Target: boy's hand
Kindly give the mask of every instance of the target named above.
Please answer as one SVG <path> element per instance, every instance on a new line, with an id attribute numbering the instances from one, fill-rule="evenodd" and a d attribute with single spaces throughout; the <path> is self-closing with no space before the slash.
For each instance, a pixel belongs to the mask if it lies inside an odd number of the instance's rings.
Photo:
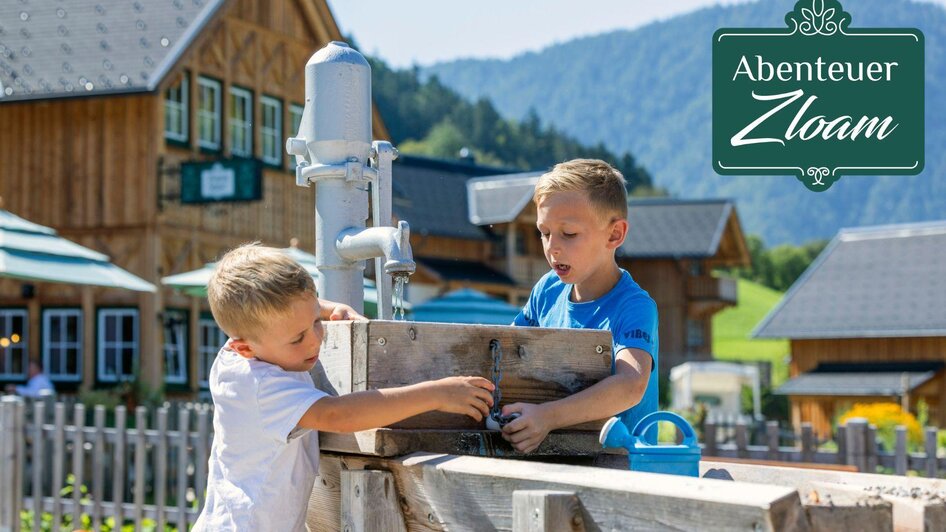
<path id="1" fill-rule="evenodd" d="M 332 321 L 343 320 L 365 320 L 367 318 L 359 314 L 350 306 L 346 304 L 338 303 L 328 318 Z"/>
<path id="2" fill-rule="evenodd" d="M 437 396 L 438 411 L 466 415 L 479 422 L 487 416 L 493 403 L 492 393 L 494 386 L 490 381 L 481 377 L 450 377 L 431 382 L 433 390 Z"/>
<path id="3" fill-rule="evenodd" d="M 523 453 L 531 453 L 542 443 L 552 428 L 548 415 L 548 409 L 543 405 L 524 403 L 513 403 L 502 408 L 502 415 L 506 416 L 516 412 L 520 413 L 520 417 L 505 425 L 502 430 L 502 437 L 513 445 L 516 450 Z"/>

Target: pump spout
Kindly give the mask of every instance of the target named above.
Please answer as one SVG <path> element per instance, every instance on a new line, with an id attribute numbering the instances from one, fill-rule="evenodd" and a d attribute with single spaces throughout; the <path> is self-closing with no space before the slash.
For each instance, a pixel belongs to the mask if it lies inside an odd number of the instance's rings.
<path id="1" fill-rule="evenodd" d="M 387 226 L 366 228 L 350 228 L 341 232 L 336 241 L 336 250 L 341 257 L 348 261 L 356 261 L 379 257 L 385 257 L 384 272 L 390 275 L 409 275 L 415 273 L 416 267 L 411 250 L 409 224 L 405 221 L 399 221 L 397 228 Z"/>

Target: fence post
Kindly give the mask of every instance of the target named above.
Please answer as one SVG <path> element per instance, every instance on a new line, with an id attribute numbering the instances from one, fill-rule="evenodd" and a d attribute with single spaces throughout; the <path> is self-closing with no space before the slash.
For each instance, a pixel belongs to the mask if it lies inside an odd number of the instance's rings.
<path id="1" fill-rule="evenodd" d="M 133 512 L 135 532 L 140 532 L 142 529 L 144 504 L 144 484 L 146 472 L 146 461 L 147 450 L 146 433 L 148 412 L 144 406 L 137 406 L 135 410 L 136 431 L 135 446 L 134 479 L 133 498 L 134 508 Z"/>
<path id="2" fill-rule="evenodd" d="M 165 511 L 166 497 L 168 454 L 168 449 L 167 445 L 168 439 L 168 408 L 162 407 L 157 410 L 157 422 L 158 438 L 155 450 L 155 464 L 154 502 L 156 513 L 156 530 L 160 531 L 165 530 L 166 518 Z"/>
<path id="3" fill-rule="evenodd" d="M 737 456 L 740 458 L 746 458 L 748 455 L 748 444 L 747 427 L 744 421 L 740 420 L 736 426 L 736 434 Z"/>
<path id="4" fill-rule="evenodd" d="M 856 466 L 859 472 L 863 472 L 867 470 L 866 444 L 867 437 L 868 421 L 864 418 L 850 418 L 846 424 L 846 438 L 848 459 L 848 463 Z"/>
<path id="5" fill-rule="evenodd" d="M 779 425 L 777 421 L 768 421 L 766 424 L 766 432 L 768 448 L 768 460 L 779 460 Z"/>
<path id="6" fill-rule="evenodd" d="M 198 512 L 202 510 L 204 505 L 207 477 L 207 472 L 209 449 L 209 431 L 210 415 L 209 408 L 204 405 L 198 409 L 198 433 L 197 442 L 195 445 L 195 496 L 198 501 Z"/>
<path id="7" fill-rule="evenodd" d="M 53 453 L 53 462 L 51 495 L 53 500 L 53 523 L 62 523 L 62 507 L 60 494 L 64 486 L 63 474 L 65 466 L 64 462 L 65 446 L 64 436 L 65 416 L 65 404 L 61 402 L 56 402 L 54 410 Z"/>
<path id="8" fill-rule="evenodd" d="M 849 464 L 847 450 L 848 447 L 847 442 L 847 435 L 846 426 L 839 425 L 836 430 L 835 437 L 837 445 L 837 463 L 843 465 Z"/>
<path id="9" fill-rule="evenodd" d="M 14 524 L 19 522 L 19 516 L 14 514 L 16 491 L 14 486 L 16 475 L 13 467 L 6 466 L 6 464 L 15 464 L 17 460 L 16 451 L 17 447 L 15 431 L 15 396 L 4 396 L 0 402 L 0 459 L 4 465 L 0 470 L 0 527 L 4 530 L 13 530 Z"/>
<path id="10" fill-rule="evenodd" d="M 581 509 L 581 504 L 576 492 L 568 491 L 534 490 L 515 490 L 513 494 L 513 515 L 512 532 L 537 532 L 572 531 L 585 530 Z"/>
<path id="11" fill-rule="evenodd" d="M 124 523 L 125 477 L 125 469 L 127 461 L 126 445 L 127 433 L 127 413 L 126 406 L 120 405 L 115 408 L 115 441 L 113 447 L 113 462 L 114 466 L 112 487 L 113 515 L 116 528 L 120 530 Z"/>
<path id="12" fill-rule="evenodd" d="M 906 428 L 902 425 L 898 425 L 896 428 L 895 461 L 895 473 L 898 475 L 906 475 L 908 467 L 906 438 L 907 434 Z"/>
<path id="13" fill-rule="evenodd" d="M 82 506 L 81 505 L 82 498 L 81 487 L 84 482 L 84 437 L 85 415 L 85 405 L 77 402 L 74 406 L 74 416 L 73 421 L 74 427 L 73 450 L 73 457 L 72 461 L 73 471 L 73 485 L 72 487 L 73 515 L 72 525 L 75 529 L 81 527 Z"/>
<path id="14" fill-rule="evenodd" d="M 93 505 L 91 518 L 92 530 L 99 530 L 101 527 L 102 509 L 102 503 L 104 496 L 104 460 L 103 456 L 105 452 L 104 436 L 106 411 L 104 405 L 95 405 L 93 421 L 95 429 L 93 437 L 92 460 L 92 487 Z M 120 525 L 116 528 L 120 529 Z"/>
<path id="15" fill-rule="evenodd" d="M 704 452 L 706 456 L 717 456 L 717 440 L 716 427 L 715 423 L 709 422 L 704 424 Z"/>
<path id="16" fill-rule="evenodd" d="M 46 420 L 46 402 L 38 401 L 33 404 L 33 425 L 32 466 L 32 503 L 34 515 L 32 531 L 40 532 L 42 522 L 38 517 L 42 515 L 43 484 L 44 478 L 43 469 L 48 463 L 45 459 L 45 433 L 43 426 Z"/>
<path id="17" fill-rule="evenodd" d="M 803 422 L 801 425 L 801 435 L 802 457 L 803 462 L 811 463 L 815 461 L 815 445 L 812 424 L 809 422 Z"/>
<path id="18" fill-rule="evenodd" d="M 187 473 L 189 440 L 190 430 L 190 412 L 188 408 L 179 409 L 178 432 L 178 462 L 177 485 L 176 493 L 178 516 L 176 526 L 177 530 L 182 531 L 188 530 L 186 509 L 187 503 L 187 481 L 188 477 Z"/>
<path id="19" fill-rule="evenodd" d="M 926 462 L 926 476 L 930 478 L 935 478 L 937 475 L 938 466 L 937 449 L 937 429 L 934 427 L 926 427 L 925 436 Z"/>

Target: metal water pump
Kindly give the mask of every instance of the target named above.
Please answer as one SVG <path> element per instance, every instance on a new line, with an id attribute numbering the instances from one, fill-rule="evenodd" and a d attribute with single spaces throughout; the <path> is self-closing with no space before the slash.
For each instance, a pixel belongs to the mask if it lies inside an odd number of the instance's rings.
<path id="1" fill-rule="evenodd" d="M 392 162 L 397 156 L 397 151 L 388 141 L 372 141 L 372 118 L 370 66 L 363 56 L 345 43 L 334 41 L 312 55 L 305 67 L 305 106 L 297 135 L 287 140 L 286 151 L 296 157 L 296 184 L 305 187 L 316 185 L 316 262 L 321 275 L 317 286 L 320 297 L 349 305 L 363 314 L 364 294 L 363 279 L 364 261 L 374 257 L 377 280 L 379 319 L 392 319 L 392 278 L 412 275 L 416 267 L 411 253 L 409 224 L 401 220 L 396 227 L 390 227 L 391 205 Z M 372 202 L 372 227 L 367 228 L 369 188 Z"/>

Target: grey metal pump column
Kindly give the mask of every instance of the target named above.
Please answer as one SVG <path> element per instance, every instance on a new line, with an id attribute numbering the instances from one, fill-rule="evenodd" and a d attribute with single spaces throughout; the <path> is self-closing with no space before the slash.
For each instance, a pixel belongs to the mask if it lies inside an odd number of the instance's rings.
<path id="1" fill-rule="evenodd" d="M 297 136 L 287 139 L 286 152 L 297 157 L 296 183 L 300 186 L 316 185 L 316 263 L 321 274 L 318 283 L 319 297 L 348 304 L 362 314 L 364 297 L 363 282 L 364 259 L 375 258 L 378 294 L 378 310 L 380 319 L 392 319 L 392 276 L 412 274 L 415 270 L 409 239 L 409 224 L 401 220 L 396 228 L 387 225 L 391 219 L 391 166 L 398 153 L 389 142 L 381 141 L 372 142 L 370 66 L 362 55 L 342 42 L 333 41 L 313 55 L 305 66 L 305 105 Z M 373 219 L 371 228 L 367 228 L 369 187 L 371 191 Z"/>

